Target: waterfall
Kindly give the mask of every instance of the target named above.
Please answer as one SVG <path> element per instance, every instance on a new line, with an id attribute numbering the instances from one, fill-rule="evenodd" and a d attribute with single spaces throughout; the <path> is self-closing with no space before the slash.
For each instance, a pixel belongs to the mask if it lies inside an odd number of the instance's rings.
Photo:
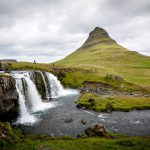
<path id="1" fill-rule="evenodd" d="M 38 119 L 39 118 L 35 117 L 37 111 L 43 111 L 46 109 L 51 108 L 56 106 L 56 102 L 48 101 L 50 102 L 43 102 L 39 93 L 36 85 L 34 82 L 35 79 L 32 71 L 15 71 L 10 74 L 16 79 L 16 88 L 19 95 L 20 113 L 17 123 L 26 124 L 33 123 L 37 121 Z M 65 96 L 71 94 L 75 94 L 79 93 L 75 90 L 68 89 L 64 89 L 57 77 L 50 73 L 47 72 L 46 71 L 44 75 L 42 72 L 40 72 L 42 79 L 44 83 L 46 95 L 47 97 L 51 94 L 51 98 L 57 98 L 63 96 Z"/>
<path id="2" fill-rule="evenodd" d="M 20 111 L 20 115 L 18 121 L 17 119 L 17 123 L 26 124 L 32 123 L 36 122 L 37 118 L 35 117 L 33 116 L 35 115 L 31 115 L 27 108 L 25 104 L 25 98 L 23 94 L 23 87 L 21 78 L 17 78 L 19 79 L 16 79 L 16 88 L 19 95 L 19 99 Z"/>
<path id="3" fill-rule="evenodd" d="M 57 78 L 57 77 L 50 73 L 46 72 L 46 73 L 49 83 L 51 90 L 51 97 L 54 98 L 55 98 L 68 95 L 72 94 L 76 94 L 79 93 L 75 90 L 69 89 L 64 89 L 64 88 L 60 82 Z"/>
<path id="4" fill-rule="evenodd" d="M 43 103 L 40 95 L 39 94 L 35 84 L 34 83 L 31 79 L 29 73 L 26 73 L 24 78 L 28 86 L 27 93 L 28 91 L 28 98 L 30 101 L 32 106 L 32 110 L 33 112 L 38 111 L 43 111 L 43 110 L 54 106 L 50 104 L 52 103 Z"/>
<path id="5" fill-rule="evenodd" d="M 51 94 L 52 98 L 54 98 L 58 97 L 62 95 L 64 89 L 63 88 L 63 87 L 60 82 L 56 77 L 56 76 L 53 75 L 53 74 L 46 72 L 46 74 L 48 78 L 49 83 L 51 90 Z"/>

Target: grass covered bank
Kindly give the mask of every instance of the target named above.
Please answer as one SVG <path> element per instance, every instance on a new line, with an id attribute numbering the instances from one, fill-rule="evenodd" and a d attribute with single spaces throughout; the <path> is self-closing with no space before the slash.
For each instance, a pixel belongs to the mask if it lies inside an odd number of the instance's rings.
<path id="1" fill-rule="evenodd" d="M 89 109 L 101 112 L 121 111 L 130 111 L 135 109 L 138 110 L 146 109 L 150 109 L 150 97 L 141 97 L 125 96 L 121 95 L 123 96 L 117 95 L 113 96 L 109 95 L 100 95 L 89 93 L 85 93 L 78 99 L 77 104 L 78 107 L 85 107 Z"/>
<path id="2" fill-rule="evenodd" d="M 4 77 L 9 78 L 11 76 L 3 73 L 0 73 L 0 77 Z"/>
<path id="3" fill-rule="evenodd" d="M 122 150 L 149 150 L 150 146 L 150 137 L 132 137 L 121 135 L 112 135 L 104 138 L 92 137 L 77 138 L 65 137 L 51 137 L 44 135 L 26 135 L 24 134 L 19 130 L 11 127 L 9 123 L 1 123 L 0 121 L 0 149 L 3 150 L 75 150 L 79 149 L 80 150 L 117 150 L 115 149 Z"/>

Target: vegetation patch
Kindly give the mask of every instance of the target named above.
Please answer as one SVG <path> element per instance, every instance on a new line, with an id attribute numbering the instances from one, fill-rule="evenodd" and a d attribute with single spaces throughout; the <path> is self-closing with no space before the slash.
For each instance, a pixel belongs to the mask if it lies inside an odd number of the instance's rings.
<path id="1" fill-rule="evenodd" d="M 10 76 L 10 75 L 2 73 L 0 73 L 0 77 L 4 77 L 9 78 Z"/>
<path id="2" fill-rule="evenodd" d="M 36 70 L 47 71 L 51 72 L 52 70 L 52 64 L 37 63 L 25 62 L 16 62 L 14 63 L 7 63 L 7 64 L 11 70 Z"/>
<path id="3" fill-rule="evenodd" d="M 150 109 L 150 97 L 141 97 L 125 96 L 121 96 L 115 95 L 117 96 L 104 95 L 100 95 L 89 93 L 84 93 L 86 94 L 82 94 L 82 96 L 78 99 L 77 103 L 77 107 L 81 108 L 83 107 L 97 111 L 102 112 L 120 111 L 130 111 L 135 109 L 138 110 L 146 109 Z"/>

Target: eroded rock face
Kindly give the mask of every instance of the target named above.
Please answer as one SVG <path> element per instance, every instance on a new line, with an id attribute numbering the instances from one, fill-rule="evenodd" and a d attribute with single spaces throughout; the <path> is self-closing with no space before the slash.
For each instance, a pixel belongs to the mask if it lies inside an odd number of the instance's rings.
<path id="1" fill-rule="evenodd" d="M 106 83 L 100 82 L 96 82 L 86 81 L 83 83 L 84 87 L 82 90 L 87 92 L 94 93 L 99 93 L 104 95 L 109 94 L 111 94 L 112 90 L 111 91 L 112 87 L 112 86 Z"/>
<path id="2" fill-rule="evenodd" d="M 3 121 L 11 121 L 11 120 L 16 118 L 18 116 L 19 108 L 19 100 L 18 102 L 19 97 L 17 92 L 15 84 L 16 84 L 15 79 L 11 77 L 0 77 L 0 120 Z"/>

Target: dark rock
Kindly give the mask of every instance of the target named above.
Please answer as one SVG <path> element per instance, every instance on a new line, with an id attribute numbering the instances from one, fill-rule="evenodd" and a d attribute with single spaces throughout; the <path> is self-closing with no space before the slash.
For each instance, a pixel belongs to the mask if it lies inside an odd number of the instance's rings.
<path id="1" fill-rule="evenodd" d="M 114 110 L 114 106 L 113 106 L 112 102 L 108 102 L 106 105 L 105 111 L 108 112 L 110 112 Z"/>
<path id="2" fill-rule="evenodd" d="M 9 123 L 7 122 L 3 122 L 5 123 L 0 122 L 0 139 L 4 139 L 8 137 L 12 134 L 12 129 Z"/>
<path id="3" fill-rule="evenodd" d="M 106 83 L 101 82 L 97 82 L 85 81 L 83 84 L 84 87 L 81 89 L 83 94 L 83 92 L 95 93 L 98 93 L 104 95 L 112 94 L 110 93 L 115 91 L 111 90 L 114 88 L 110 85 Z"/>
<path id="4" fill-rule="evenodd" d="M 108 37 L 109 39 L 109 36 L 106 30 L 102 28 L 98 27 L 97 27 L 92 31 L 90 32 L 89 36 L 90 38 L 103 37 Z"/>
<path id="5" fill-rule="evenodd" d="M 107 80 L 122 81 L 123 81 L 123 77 L 119 76 L 112 75 L 108 75 L 104 78 Z"/>
<path id="6" fill-rule="evenodd" d="M 15 79 L 11 77 L 0 77 L 0 120 L 3 121 L 11 121 L 12 119 L 16 119 L 17 115 L 18 117 L 19 109 L 19 103 L 18 98 L 19 98 L 16 88 L 15 83 L 16 85 Z"/>
<path id="7" fill-rule="evenodd" d="M 42 97 L 43 98 L 47 97 L 46 96 L 46 91 L 43 79 L 40 71 L 34 71 L 32 72 L 33 76 L 33 81 L 34 81 L 36 86 L 38 90 L 38 91 Z M 48 82 L 47 81 L 47 83 L 48 83 Z"/>
<path id="8" fill-rule="evenodd" d="M 71 117 L 66 119 L 65 120 L 64 122 L 66 123 L 70 123 L 74 121 L 73 120 Z"/>
<path id="9" fill-rule="evenodd" d="M 85 137 L 84 136 L 84 134 L 79 134 L 81 133 L 77 134 L 77 138 Z"/>
<path id="10" fill-rule="evenodd" d="M 84 126 L 87 122 L 83 119 L 82 118 L 81 122 Z"/>
<path id="11" fill-rule="evenodd" d="M 10 73 L 11 72 L 11 68 L 7 65 L 0 62 L 0 71 L 5 71 L 6 73 Z"/>
<path id="12" fill-rule="evenodd" d="M 76 106 L 78 109 L 79 107 L 79 109 L 84 107 L 84 105 L 80 103 L 79 102 Z"/>
<path id="13" fill-rule="evenodd" d="M 85 110 L 88 108 L 86 105 L 79 103 L 75 106 L 80 109 Z"/>
<path id="14" fill-rule="evenodd" d="M 90 98 L 88 101 L 89 101 L 90 105 L 90 106 L 94 106 L 95 104 L 95 100 Z"/>
<path id="15" fill-rule="evenodd" d="M 97 124 L 95 125 L 90 127 L 85 130 L 85 132 L 87 136 L 98 137 L 104 137 L 107 133 L 107 131 L 105 127 L 101 124 Z"/>

